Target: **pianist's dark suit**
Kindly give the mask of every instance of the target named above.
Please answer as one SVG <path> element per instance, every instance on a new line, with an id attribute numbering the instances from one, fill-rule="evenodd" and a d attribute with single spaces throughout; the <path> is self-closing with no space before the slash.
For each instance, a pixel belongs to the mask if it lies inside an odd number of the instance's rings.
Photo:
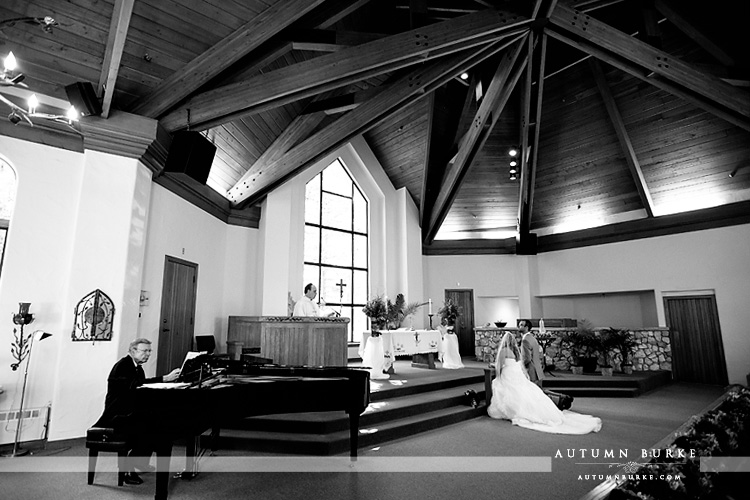
<path id="1" fill-rule="evenodd" d="M 146 433 L 146 429 L 149 425 L 143 418 L 139 418 L 134 411 L 135 407 L 136 389 L 145 383 L 161 382 L 163 377 L 146 378 L 142 367 L 136 364 L 134 360 L 130 355 L 126 355 L 114 365 L 108 377 L 108 386 L 103 414 L 93 426 L 98 427 L 110 427 L 128 436 L 134 446 L 129 455 L 133 457 L 149 457 L 154 449 L 154 442 Z M 131 458 L 128 463 L 128 470 L 132 471 L 134 467 L 138 465 L 143 466 L 148 464 L 148 459 Z"/>
<path id="2" fill-rule="evenodd" d="M 103 414 L 96 423 L 95 427 L 129 427 L 135 422 L 129 422 L 128 418 L 134 410 L 135 402 L 135 389 L 145 383 L 161 382 L 163 377 L 146 378 L 142 367 L 136 364 L 131 355 L 126 355 L 114 365 L 108 377 L 108 385 Z"/>

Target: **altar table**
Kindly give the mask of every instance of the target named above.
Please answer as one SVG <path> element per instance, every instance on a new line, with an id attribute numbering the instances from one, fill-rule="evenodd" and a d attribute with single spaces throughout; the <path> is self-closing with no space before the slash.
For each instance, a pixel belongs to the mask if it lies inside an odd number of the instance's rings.
<path id="1" fill-rule="evenodd" d="M 372 342 L 378 338 L 371 338 L 371 331 L 364 331 L 358 352 L 364 362 L 373 362 L 377 364 L 380 348 L 383 353 L 383 372 L 391 369 L 396 355 L 411 355 L 427 353 L 440 353 L 442 348 L 442 340 L 441 333 L 436 330 L 382 330 L 378 342 Z M 378 371 L 374 365 L 372 371 Z M 378 374 L 371 374 L 374 379 Z M 367 344 L 372 344 L 369 350 Z M 373 350 L 378 353 L 375 357 Z"/>

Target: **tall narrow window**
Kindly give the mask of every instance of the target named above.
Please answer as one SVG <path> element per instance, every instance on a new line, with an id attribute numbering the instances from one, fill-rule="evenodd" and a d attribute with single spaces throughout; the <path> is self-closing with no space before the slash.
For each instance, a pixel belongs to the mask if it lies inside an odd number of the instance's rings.
<path id="1" fill-rule="evenodd" d="M 306 184 L 304 254 L 304 283 L 314 283 L 318 289 L 319 297 L 342 316 L 352 318 L 349 327 L 349 341 L 359 342 L 363 331 L 367 329 L 367 318 L 362 312 L 368 293 L 368 202 L 341 161 L 337 159 Z"/>
<path id="2" fill-rule="evenodd" d="M 7 163 L 0 159 L 0 275 L 2 272 L 3 263 L 8 230 L 11 217 L 15 203 L 16 191 L 16 176 L 14 171 Z"/>

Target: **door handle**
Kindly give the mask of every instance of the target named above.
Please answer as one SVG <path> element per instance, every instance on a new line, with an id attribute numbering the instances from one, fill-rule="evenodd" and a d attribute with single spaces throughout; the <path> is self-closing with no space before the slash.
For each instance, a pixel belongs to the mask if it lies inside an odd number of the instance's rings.
<path id="1" fill-rule="evenodd" d="M 164 328 L 163 330 L 162 328 L 162 332 L 168 332 L 171 330 L 169 329 Z"/>

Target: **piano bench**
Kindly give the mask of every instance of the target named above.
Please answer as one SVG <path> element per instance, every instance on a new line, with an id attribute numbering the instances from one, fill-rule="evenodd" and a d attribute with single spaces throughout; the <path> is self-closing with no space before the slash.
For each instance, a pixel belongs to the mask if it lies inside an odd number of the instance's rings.
<path id="1" fill-rule="evenodd" d="M 93 484 L 95 472 L 96 463 L 99 452 L 116 452 L 118 455 L 118 486 L 124 485 L 124 475 L 126 471 L 126 463 L 127 455 L 132 446 L 129 440 L 126 436 L 112 428 L 93 427 L 87 430 L 86 439 L 86 447 L 89 451 L 88 472 L 88 485 Z"/>

